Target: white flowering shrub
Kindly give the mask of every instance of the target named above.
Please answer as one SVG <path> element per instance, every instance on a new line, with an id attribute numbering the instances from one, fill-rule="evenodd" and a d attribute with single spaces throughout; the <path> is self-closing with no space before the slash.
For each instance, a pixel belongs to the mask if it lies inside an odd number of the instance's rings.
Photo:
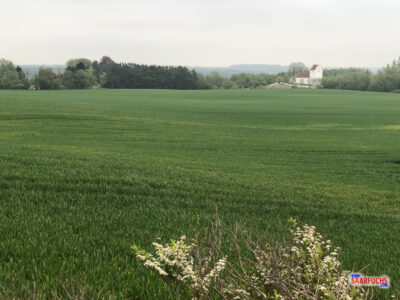
<path id="1" fill-rule="evenodd" d="M 297 227 L 293 235 L 293 244 L 289 251 L 284 255 L 287 262 L 287 266 L 292 271 L 287 274 L 294 287 L 292 292 L 296 298 L 308 298 L 312 296 L 323 299 L 361 299 L 365 297 L 362 291 L 354 288 L 348 282 L 349 271 L 340 271 L 340 265 L 339 256 L 340 248 L 336 248 L 332 250 L 331 244 L 329 240 L 324 240 L 322 236 L 316 232 L 315 227 L 306 225 L 301 228 Z"/>
<path id="2" fill-rule="evenodd" d="M 292 239 L 288 246 L 275 249 L 268 245 L 263 246 L 255 245 L 252 251 L 254 259 L 251 265 L 253 275 L 248 277 L 249 283 L 247 287 L 248 296 L 239 295 L 238 299 L 342 299 L 366 299 L 367 295 L 361 289 L 351 286 L 348 281 L 349 271 L 341 271 L 339 257 L 340 248 L 332 249 L 330 240 L 324 240 L 322 236 L 316 231 L 314 226 L 303 225 L 303 227 L 299 227 L 292 229 Z"/>
<path id="3" fill-rule="evenodd" d="M 171 242 L 164 245 L 154 242 L 155 252 L 154 256 L 144 250 L 140 249 L 136 246 L 131 246 L 139 260 L 143 261 L 145 266 L 155 271 L 160 274 L 173 291 L 178 299 L 179 293 L 178 287 L 182 284 L 186 285 L 192 292 L 196 299 L 208 298 L 211 289 L 211 285 L 219 275 L 221 271 L 225 268 L 226 261 L 225 257 L 219 259 L 211 266 L 211 256 L 207 257 L 200 257 L 198 254 L 198 245 L 195 240 L 188 244 L 186 242 L 186 236 L 182 236 L 178 241 L 171 240 Z"/>
<path id="4" fill-rule="evenodd" d="M 231 242 L 237 256 L 229 262 L 219 246 L 221 242 L 221 229 L 213 232 L 215 241 L 200 245 L 197 238 L 188 244 L 184 235 L 177 241 L 172 241 L 168 244 L 153 243 L 155 254 L 153 255 L 135 246 L 131 247 L 135 254 L 146 266 L 159 274 L 173 291 L 177 299 L 180 299 L 179 287 L 184 286 L 190 290 L 194 299 L 328 299 L 369 299 L 368 295 L 361 289 L 351 286 L 348 281 L 349 271 L 340 270 L 339 248 L 332 249 L 331 242 L 325 239 L 316 231 L 314 226 L 296 227 L 296 221 L 292 219 L 292 240 L 285 247 L 273 247 L 267 244 L 260 244 L 248 239 L 243 243 L 239 243 L 237 231 L 232 236 Z"/>

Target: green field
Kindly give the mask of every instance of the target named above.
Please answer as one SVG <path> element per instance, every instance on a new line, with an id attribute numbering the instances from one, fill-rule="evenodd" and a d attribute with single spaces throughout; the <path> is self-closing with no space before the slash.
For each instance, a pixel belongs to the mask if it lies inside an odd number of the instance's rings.
<path id="1" fill-rule="evenodd" d="M 266 232 L 273 238 L 281 239 L 287 235 L 287 220 L 293 216 L 299 222 L 317 226 L 319 231 L 343 249 L 342 258 L 345 267 L 371 275 L 388 274 L 397 288 L 400 277 L 400 94 L 318 90 L 271 90 L 191 91 L 128 90 L 47 91 L 0 91 L 0 294 L 27 298 L 32 291 L 48 293 L 71 293 L 82 288 L 92 298 L 114 296 L 122 298 L 166 299 L 168 293 L 156 276 L 152 275 L 139 264 L 131 253 L 130 245 L 136 244 L 150 250 L 152 241 L 159 237 L 165 241 L 185 233 L 190 234 L 198 219 L 202 227 L 212 224 L 217 206 L 221 220 L 229 226 L 238 221 L 255 234 Z"/>

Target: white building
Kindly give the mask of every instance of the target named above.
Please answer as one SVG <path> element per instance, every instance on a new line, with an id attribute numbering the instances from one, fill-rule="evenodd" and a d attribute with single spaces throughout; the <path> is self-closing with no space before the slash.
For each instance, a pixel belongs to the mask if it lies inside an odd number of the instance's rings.
<path id="1" fill-rule="evenodd" d="M 314 86 L 318 85 L 320 81 L 323 77 L 323 69 L 321 65 L 317 64 L 313 65 L 309 72 L 302 72 L 298 73 L 295 77 L 295 83 L 301 85 L 305 85 Z"/>

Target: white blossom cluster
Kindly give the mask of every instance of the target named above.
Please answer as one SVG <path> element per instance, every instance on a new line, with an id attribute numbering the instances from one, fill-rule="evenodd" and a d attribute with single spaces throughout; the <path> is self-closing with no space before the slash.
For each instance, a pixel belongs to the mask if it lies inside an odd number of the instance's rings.
<path id="1" fill-rule="evenodd" d="M 239 263 L 228 263 L 225 257 L 215 260 L 212 264 L 201 265 L 202 259 L 198 259 L 198 244 L 194 242 L 187 244 L 185 236 L 168 244 L 153 243 L 156 252 L 154 256 L 136 247 L 132 247 L 137 257 L 148 267 L 154 270 L 164 277 L 172 278 L 176 284 L 184 284 L 190 289 L 196 299 L 211 299 L 210 295 L 224 299 L 346 299 L 355 299 L 359 300 L 369 298 L 362 289 L 351 286 L 348 281 L 348 271 L 341 271 L 339 257 L 340 248 L 332 249 L 330 240 L 324 240 L 314 227 L 306 225 L 292 230 L 292 239 L 290 244 L 284 247 L 274 247 L 253 243 L 251 247 L 246 248 L 252 253 L 253 259 L 247 257 L 242 265 L 242 257 L 238 257 Z"/>
<path id="2" fill-rule="evenodd" d="M 208 293 L 212 282 L 224 269 L 226 265 L 226 257 L 219 259 L 212 267 L 210 266 L 206 271 L 203 266 L 196 265 L 194 257 L 194 249 L 196 245 L 193 241 L 190 245 L 186 243 L 186 236 L 182 236 L 179 240 L 175 241 L 173 240 L 168 244 L 163 245 L 159 243 L 153 242 L 156 253 L 154 256 L 134 246 L 132 248 L 136 254 L 137 258 L 144 262 L 144 265 L 156 271 L 163 276 L 167 276 L 176 281 L 182 283 L 187 284 L 192 290 L 196 294 Z"/>
<path id="3" fill-rule="evenodd" d="M 288 274 L 290 280 L 298 283 L 297 291 L 294 291 L 294 295 L 299 298 L 303 295 L 305 295 L 304 291 L 308 289 L 308 294 L 312 294 L 316 295 L 318 299 L 364 299 L 365 295 L 361 289 L 357 289 L 349 284 L 348 279 L 349 271 L 340 271 L 340 265 L 339 256 L 340 248 L 336 248 L 332 250 L 331 241 L 323 239 L 322 235 L 317 232 L 314 226 L 305 225 L 301 228 L 298 226 L 293 234 L 293 244 L 287 254 L 290 270 Z"/>

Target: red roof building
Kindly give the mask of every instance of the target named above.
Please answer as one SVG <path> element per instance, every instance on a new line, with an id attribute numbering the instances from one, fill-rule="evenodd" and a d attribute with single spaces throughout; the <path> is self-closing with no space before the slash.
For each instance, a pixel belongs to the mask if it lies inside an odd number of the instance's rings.
<path id="1" fill-rule="evenodd" d="M 310 76 L 310 72 L 300 72 L 294 77 L 299 78 L 309 78 Z"/>
<path id="2" fill-rule="evenodd" d="M 310 70 L 309 72 L 300 72 L 295 76 L 294 80 L 296 84 L 308 86 L 317 86 L 320 82 L 320 81 L 323 77 L 323 70 L 321 66 L 322 65 L 314 64 Z"/>

